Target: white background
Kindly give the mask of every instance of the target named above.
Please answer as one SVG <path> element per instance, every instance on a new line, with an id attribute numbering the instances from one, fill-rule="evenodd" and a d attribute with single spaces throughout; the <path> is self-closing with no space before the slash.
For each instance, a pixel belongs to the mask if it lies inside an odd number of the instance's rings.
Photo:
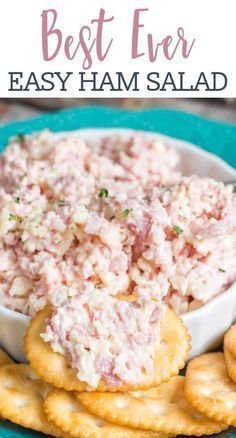
<path id="1" fill-rule="evenodd" d="M 7 97 L 129 97 L 236 97 L 236 0 L 230 0 L 156 0 L 83 0 L 9 0 L 2 2 L 0 17 L 0 97 Z M 122 71 L 124 75 L 136 71 L 140 72 L 139 92 L 112 92 L 107 90 L 102 92 L 79 92 L 77 73 L 83 71 L 82 65 L 83 59 L 82 52 L 78 51 L 78 56 L 72 61 L 67 60 L 62 50 L 56 60 L 49 62 L 43 61 L 41 41 L 41 14 L 43 9 L 55 8 L 59 14 L 57 24 L 63 32 L 64 38 L 70 34 L 76 37 L 81 26 L 90 23 L 91 19 L 97 18 L 100 7 L 105 8 L 107 17 L 115 15 L 114 21 L 106 25 L 105 32 L 108 42 L 112 36 L 114 41 L 106 61 L 99 63 L 94 55 L 94 64 L 87 74 L 92 71 L 104 72 L 108 70 L 112 77 L 116 71 Z M 186 37 L 190 40 L 196 38 L 195 45 L 189 58 L 183 60 L 180 55 L 169 61 L 165 60 L 162 54 L 155 63 L 150 63 L 147 56 L 135 60 L 131 60 L 131 42 L 133 13 L 135 8 L 149 8 L 149 12 L 143 13 L 142 20 L 145 24 L 145 28 L 140 31 L 142 36 L 140 50 L 147 52 L 147 33 L 151 32 L 159 43 L 168 34 L 175 35 L 178 27 L 184 27 Z M 222 92 L 173 92 L 170 87 L 166 92 L 148 92 L 146 88 L 147 84 L 145 80 L 146 73 L 157 70 L 163 77 L 168 70 L 175 76 L 178 71 L 186 71 L 187 82 L 191 84 L 202 70 L 208 75 L 214 71 L 221 71 L 228 75 L 228 88 Z M 28 73 L 34 71 L 39 79 L 41 73 L 46 71 L 75 72 L 69 83 L 67 92 L 60 92 L 59 82 L 55 81 L 56 88 L 50 92 L 29 91 L 9 92 L 9 71 L 24 72 L 24 78 L 21 82 L 23 86 L 26 81 Z"/>

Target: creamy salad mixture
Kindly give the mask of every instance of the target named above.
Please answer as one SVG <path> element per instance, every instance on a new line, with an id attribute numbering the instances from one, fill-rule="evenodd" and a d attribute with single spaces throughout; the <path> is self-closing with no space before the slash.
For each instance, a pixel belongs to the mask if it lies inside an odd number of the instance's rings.
<path id="1" fill-rule="evenodd" d="M 94 288 L 90 287 L 90 291 L 81 294 L 59 308 L 51 320 L 42 336 L 46 342 L 50 342 L 54 351 L 68 355 L 73 365 L 78 370 L 78 378 L 82 381 L 89 382 L 91 386 L 96 388 L 101 377 L 111 386 L 119 386 L 123 382 L 130 383 L 137 382 L 143 378 L 143 372 L 149 373 L 153 371 L 153 360 L 155 356 L 155 347 L 159 334 L 159 323 L 162 313 L 162 305 L 145 297 L 140 297 L 133 302 L 128 302 L 114 298 L 106 292 L 100 293 Z"/>
<path id="2" fill-rule="evenodd" d="M 176 151 L 163 143 L 137 132 L 128 140 L 116 135 L 101 139 L 85 141 L 75 132 L 58 135 L 45 131 L 29 136 L 18 135 L 7 148 L 0 160 L 0 304 L 31 316 L 48 302 L 53 306 L 54 314 L 43 335 L 44 340 L 50 343 L 53 349 L 66 355 L 77 370 L 79 379 L 96 388 L 100 377 L 115 385 L 138 382 L 144 371 L 151 372 L 155 347 L 158 342 L 161 316 L 166 302 L 178 313 L 183 313 L 200 306 L 227 288 L 236 279 L 236 199 L 231 187 L 207 178 L 183 177 L 176 169 L 178 158 Z"/>

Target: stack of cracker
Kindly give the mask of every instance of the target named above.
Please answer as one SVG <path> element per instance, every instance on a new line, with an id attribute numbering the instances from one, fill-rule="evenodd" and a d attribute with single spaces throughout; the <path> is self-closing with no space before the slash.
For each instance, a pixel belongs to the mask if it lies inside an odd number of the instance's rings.
<path id="1" fill-rule="evenodd" d="M 47 435 L 57 437 L 115 438 L 142 437 L 163 437 L 180 435 L 207 435 L 219 433 L 231 425 L 236 426 L 236 376 L 236 325 L 231 328 L 224 338 L 224 353 L 210 353 L 197 357 L 188 363 L 185 377 L 178 375 L 180 369 L 184 367 L 189 350 L 190 340 L 182 321 L 172 310 L 166 309 L 161 322 L 161 340 L 157 347 L 153 375 L 143 375 L 143 381 L 136 386 L 111 387 L 104 381 L 100 381 L 97 388 L 89 388 L 87 384 L 78 380 L 75 370 L 71 368 L 66 358 L 58 353 L 53 352 L 49 344 L 44 342 L 40 335 L 44 330 L 46 321 L 51 315 L 50 306 L 39 312 L 29 325 L 25 339 L 25 349 L 30 365 L 15 364 L 1 351 L 0 356 L 0 416 L 27 428 L 42 432 Z"/>

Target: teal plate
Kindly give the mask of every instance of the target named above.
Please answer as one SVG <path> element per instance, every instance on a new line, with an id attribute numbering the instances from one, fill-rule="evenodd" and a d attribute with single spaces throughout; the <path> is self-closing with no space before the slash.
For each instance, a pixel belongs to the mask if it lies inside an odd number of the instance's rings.
<path id="1" fill-rule="evenodd" d="M 53 131 L 62 131 L 93 127 L 96 128 L 112 128 L 119 127 L 158 132 L 167 135 L 194 143 L 208 151 L 216 154 L 222 158 L 234 167 L 236 167 L 236 126 L 214 121 L 210 121 L 197 116 L 171 110 L 165 110 L 155 109 L 140 111 L 119 110 L 106 107 L 81 107 L 47 114 L 25 121 L 12 123 L 0 127 L 0 150 L 2 151 L 7 143 L 9 138 L 19 133 L 27 134 L 47 128 Z M 41 434 L 21 428 L 8 422 L 1 422 L 0 427 L 0 438 L 39 438 L 45 436 Z M 231 429 L 226 432 L 219 435 L 225 438 L 236 438 L 236 431 Z"/>
<path id="2" fill-rule="evenodd" d="M 218 155 L 234 167 L 236 167 L 236 126 L 208 120 L 202 118 L 194 115 L 176 111 L 155 109 L 140 111 L 133 111 L 113 109 L 108 107 L 80 107 L 51 113 L 32 119 L 26 121 L 13 123 L 5 125 L 0 128 L 0 150 L 2 150 L 7 142 L 9 137 L 20 132 L 25 133 L 29 133 L 47 128 L 55 131 L 72 130 L 80 128 L 98 127 L 103 128 L 112 128 L 119 127 L 144 130 L 149 131 L 157 131 L 164 134 L 191 142 L 200 146 L 205 149 Z"/>

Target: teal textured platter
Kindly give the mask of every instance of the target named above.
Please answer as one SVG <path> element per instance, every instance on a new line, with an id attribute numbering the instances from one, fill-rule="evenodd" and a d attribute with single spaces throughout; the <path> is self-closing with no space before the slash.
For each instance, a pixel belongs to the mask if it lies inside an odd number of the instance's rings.
<path id="1" fill-rule="evenodd" d="M 47 128 L 55 131 L 72 130 L 80 128 L 98 127 L 103 128 L 112 128 L 119 127 L 158 132 L 194 143 L 209 151 L 214 153 L 220 156 L 231 165 L 236 167 L 236 126 L 222 123 L 215 121 L 210 121 L 194 115 L 176 111 L 155 109 L 140 111 L 119 110 L 106 107 L 80 107 L 51 113 L 32 119 L 26 121 L 13 123 L 5 125 L 0 128 L 0 150 L 2 150 L 7 142 L 9 137 L 20 132 L 25 133 L 29 133 Z"/>
<path id="2" fill-rule="evenodd" d="M 236 167 L 236 126 L 213 121 L 206 120 L 200 117 L 176 111 L 155 109 L 140 111 L 119 110 L 106 107 L 81 107 L 62 111 L 50 113 L 30 120 L 8 124 L 0 127 L 0 150 L 2 151 L 7 143 L 9 138 L 19 133 L 27 134 L 47 128 L 53 131 L 62 131 L 93 127 L 94 128 L 127 128 L 157 132 L 188 141 L 218 155 L 234 167 Z M 41 438 L 45 435 L 21 428 L 8 422 L 0 421 L 0 438 Z M 232 429 L 219 435 L 225 438 L 236 438 L 236 431 Z"/>

